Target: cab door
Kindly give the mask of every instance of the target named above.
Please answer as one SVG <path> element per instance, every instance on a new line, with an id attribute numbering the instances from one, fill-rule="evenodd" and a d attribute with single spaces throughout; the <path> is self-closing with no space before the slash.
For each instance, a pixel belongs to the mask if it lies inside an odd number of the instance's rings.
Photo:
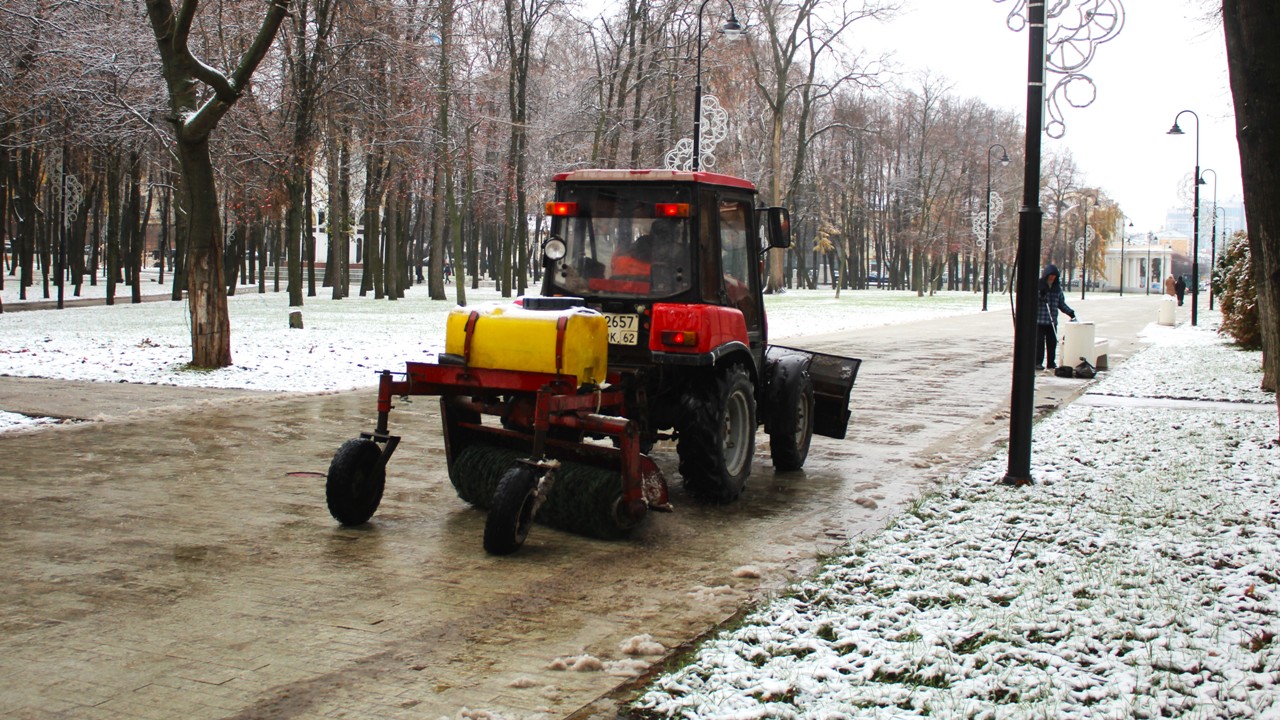
<path id="1" fill-rule="evenodd" d="M 751 198 L 720 194 L 717 198 L 716 229 L 720 245 L 717 295 L 721 304 L 738 308 L 743 314 L 752 348 L 759 348 L 764 342 L 763 312 L 757 249 L 759 244 L 754 216 L 754 205 Z"/>

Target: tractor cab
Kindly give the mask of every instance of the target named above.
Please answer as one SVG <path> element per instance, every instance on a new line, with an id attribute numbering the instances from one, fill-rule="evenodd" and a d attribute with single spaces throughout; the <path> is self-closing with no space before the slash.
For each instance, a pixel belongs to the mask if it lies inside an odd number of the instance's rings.
<path id="1" fill-rule="evenodd" d="M 542 295 L 578 297 L 607 316 L 609 326 L 610 366 L 661 363 L 666 359 L 710 352 L 731 336 L 744 343 L 758 367 L 767 337 L 761 282 L 762 253 L 768 246 L 787 247 L 786 212 L 779 207 L 765 211 L 756 207 L 756 188 L 745 180 L 713 173 L 658 170 L 581 170 L 555 175 L 555 199 L 545 207 L 551 219 L 550 235 L 544 246 L 545 277 Z M 662 314 L 677 307 L 703 306 L 701 313 L 714 325 L 734 324 L 741 334 L 710 330 L 699 335 L 693 327 L 670 328 L 660 321 Z M 774 219 L 762 228 L 762 218 Z"/>

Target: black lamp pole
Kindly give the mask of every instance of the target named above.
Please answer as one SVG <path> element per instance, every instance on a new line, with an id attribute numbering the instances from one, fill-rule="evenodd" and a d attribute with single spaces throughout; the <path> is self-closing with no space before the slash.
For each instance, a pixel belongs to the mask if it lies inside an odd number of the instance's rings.
<path id="1" fill-rule="evenodd" d="M 1089 229 L 1088 222 L 1087 202 L 1088 198 L 1087 194 L 1082 193 L 1081 207 L 1082 209 L 1082 231 L 1080 261 L 1081 287 L 1081 300 L 1085 300 L 1086 284 L 1087 262 L 1088 240 L 1087 234 Z"/>
<path id="2" fill-rule="evenodd" d="M 1212 284 L 1212 276 L 1215 263 L 1215 254 L 1217 210 L 1217 195 L 1218 177 L 1216 171 L 1211 168 L 1207 168 L 1201 171 L 1202 179 L 1204 174 L 1209 173 L 1214 173 L 1213 211 L 1211 219 L 1211 232 L 1210 236 L 1211 244 L 1211 262 L 1209 270 L 1210 277 L 1209 300 L 1209 309 L 1213 311 L 1214 303 Z"/>
<path id="3" fill-rule="evenodd" d="M 1150 234 L 1147 239 L 1147 253 L 1146 276 L 1145 280 L 1146 288 L 1146 295 L 1150 295 L 1153 273 L 1151 263 L 1151 245 L 1152 239 Z"/>
<path id="4" fill-rule="evenodd" d="M 1129 244 L 1129 236 L 1124 234 L 1121 230 L 1120 237 L 1120 297 L 1124 297 L 1124 246 Z M 1133 228 L 1133 221 L 1129 219 L 1129 226 L 1131 232 Z"/>
<path id="5" fill-rule="evenodd" d="M 1000 163 L 1002 167 L 1010 164 L 1010 159 L 1006 150 L 1003 145 L 996 143 L 988 147 L 986 168 L 987 172 L 986 195 L 986 221 L 984 231 L 984 263 L 983 286 L 983 298 L 982 311 L 988 311 L 990 253 L 991 207 L 990 197 L 991 193 L 991 151 L 998 147 L 1002 152 Z"/>
<path id="6" fill-rule="evenodd" d="M 1213 310 L 1214 293 L 1213 284 L 1213 273 L 1216 266 L 1216 220 L 1219 212 L 1222 213 L 1223 222 L 1222 239 L 1225 253 L 1226 247 L 1226 208 L 1219 207 L 1215 207 L 1214 217 L 1215 227 L 1215 235 L 1211 237 L 1211 254 L 1210 277 L 1209 291 L 1210 309 Z"/>
<path id="7" fill-rule="evenodd" d="M 1175 122 L 1167 134 L 1176 135 L 1184 134 L 1178 123 L 1178 119 L 1184 114 L 1190 114 L 1196 119 L 1195 162 L 1193 176 L 1194 180 L 1193 203 L 1192 273 L 1191 322 L 1192 326 L 1196 326 L 1198 322 L 1198 292 L 1199 280 L 1198 273 L 1199 213 L 1201 176 L 1199 150 L 1199 121 L 1198 116 L 1193 110 L 1182 110 L 1175 117 Z"/>
<path id="8" fill-rule="evenodd" d="M 1023 199 L 1019 221 L 1019 241 L 1016 265 L 1016 308 L 1007 472 L 1001 482 L 1008 485 L 1031 484 L 1031 453 L 1034 412 L 1034 361 L 1037 327 L 1038 266 L 1041 252 L 1042 214 L 1039 198 L 1043 123 L 1045 71 L 1045 0 L 1027 0 L 1028 34 L 1029 38 Z"/>
<path id="9" fill-rule="evenodd" d="M 692 143 L 692 159 L 691 168 L 696 173 L 700 167 L 700 140 L 702 93 L 701 76 L 702 55 L 704 45 L 702 41 L 702 22 L 703 12 L 710 0 L 705 0 L 700 4 L 697 16 L 697 27 L 696 40 L 697 50 L 696 55 L 694 125 Z M 730 0 L 725 0 L 730 8 L 730 16 L 721 28 L 721 32 L 725 33 L 727 37 L 735 38 L 743 32 L 743 28 L 736 18 L 736 13 Z"/>

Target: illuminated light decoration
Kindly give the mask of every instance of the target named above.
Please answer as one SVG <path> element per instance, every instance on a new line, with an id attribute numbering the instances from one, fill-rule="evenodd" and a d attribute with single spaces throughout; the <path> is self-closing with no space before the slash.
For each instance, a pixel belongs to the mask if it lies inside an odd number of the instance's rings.
<path id="1" fill-rule="evenodd" d="M 1003 201 L 999 193 L 993 190 L 989 193 L 990 211 L 990 226 L 988 223 L 986 214 L 977 210 L 972 214 L 971 228 L 977 239 L 976 244 L 979 249 L 984 248 L 987 237 L 1003 211 Z M 977 199 L 971 201 L 974 206 L 979 206 Z"/>
<path id="2" fill-rule="evenodd" d="M 1093 61 L 1098 46 L 1115 38 L 1124 27 L 1125 13 L 1121 0 L 1056 0 L 1052 3 L 1039 3 L 1047 8 L 1046 19 L 1058 21 L 1047 40 L 1044 70 L 1061 77 L 1050 87 L 1046 86 L 1045 107 L 1050 118 L 1044 124 L 1045 134 L 1054 139 L 1061 139 L 1066 133 L 1064 104 L 1077 108 L 1087 107 L 1093 103 L 1097 90 L 1093 79 L 1082 71 Z M 1015 4 L 1005 22 L 1011 30 L 1018 32 L 1028 26 L 1027 0 L 1014 0 Z M 1008 0 L 993 0 L 1000 4 Z"/>
<path id="3" fill-rule="evenodd" d="M 728 136 L 728 114 L 721 105 L 717 97 L 710 95 L 703 95 L 701 104 L 702 122 L 698 152 L 701 157 L 698 160 L 698 169 L 714 167 L 716 159 L 713 153 L 716 146 Z M 692 138 L 682 138 L 677 141 L 676 147 L 667 153 L 664 164 L 667 169 L 689 171 L 694 170 L 694 144 Z"/>
<path id="4" fill-rule="evenodd" d="M 657 203 L 655 206 L 655 217 L 662 218 L 686 218 L 691 217 L 691 206 L 687 203 Z"/>
<path id="5" fill-rule="evenodd" d="M 545 204 L 545 214 L 549 216 L 560 217 L 570 217 L 578 215 L 578 203 L 574 202 L 549 202 Z"/>

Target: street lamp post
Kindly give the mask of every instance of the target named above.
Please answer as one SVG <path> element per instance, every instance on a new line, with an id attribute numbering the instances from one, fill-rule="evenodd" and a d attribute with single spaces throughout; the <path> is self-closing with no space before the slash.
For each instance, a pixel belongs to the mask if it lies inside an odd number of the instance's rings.
<path id="1" fill-rule="evenodd" d="M 1185 134 L 1178 124 L 1178 119 L 1184 114 L 1190 114 L 1196 119 L 1194 182 L 1193 200 L 1192 277 L 1191 322 L 1192 326 L 1196 326 L 1198 322 L 1198 295 L 1199 287 L 1198 264 L 1199 222 L 1200 186 L 1202 181 L 1200 169 L 1199 144 L 1199 122 L 1198 115 L 1192 110 L 1182 110 L 1175 117 L 1175 122 L 1167 133 L 1173 135 L 1180 135 Z"/>
<path id="2" fill-rule="evenodd" d="M 1017 486 L 1031 483 L 1031 456 L 1035 377 L 1034 366 L 1037 336 L 1038 267 L 1040 260 L 1043 216 L 1040 204 L 1041 159 L 1045 77 L 1046 15 L 1044 1 L 1027 2 L 1028 59 L 1023 198 L 1019 216 L 1019 234 L 1016 264 L 1016 306 L 1007 470 L 1001 483 Z"/>
<path id="3" fill-rule="evenodd" d="M 1125 254 L 1125 248 L 1129 237 L 1125 233 L 1125 227 L 1121 228 L 1121 244 L 1119 282 L 1119 295 L 1123 298 L 1124 288 Z M 1133 224 L 1131 221 L 1127 223 L 1127 228 L 1132 228 Z"/>
<path id="4" fill-rule="evenodd" d="M 990 249 L 991 209 L 991 152 L 996 148 L 1000 148 L 1002 152 L 1000 163 L 1002 167 L 1010 165 L 1010 160 L 1007 151 L 1002 144 L 996 143 L 988 147 L 986 168 L 987 172 L 986 193 L 986 218 L 984 236 L 984 263 L 983 286 L 983 298 L 982 311 L 988 311 Z"/>
<path id="5" fill-rule="evenodd" d="M 702 55 L 704 45 L 702 41 L 702 22 L 703 12 L 710 0 L 703 0 L 699 7 L 697 16 L 695 89 L 694 108 L 694 123 L 692 143 L 692 160 L 691 167 L 692 171 L 697 172 L 700 166 L 700 143 L 702 112 L 702 94 L 701 75 Z M 727 21 L 721 26 L 720 31 L 729 39 L 737 39 L 744 31 L 736 16 L 736 12 L 731 1 L 725 0 L 730 9 L 730 15 Z"/>
<path id="6" fill-rule="evenodd" d="M 1071 28 L 1068 37 L 1060 38 L 1055 30 L 1054 52 L 1046 54 L 1046 20 L 1062 15 L 1071 3 L 1054 3 L 1051 15 L 1046 11 L 1046 0 L 1025 0 L 1009 17 L 1009 28 L 1028 31 L 1028 50 L 1023 197 L 1020 213 L 1016 264 L 1016 296 L 1012 382 L 1009 419 L 1008 465 L 1002 484 L 1017 486 L 1031 484 L 1031 451 L 1035 401 L 1034 359 L 1037 352 L 1037 309 L 1043 214 L 1040 202 L 1042 135 L 1061 138 L 1064 125 L 1057 115 L 1059 91 L 1065 99 L 1067 88 L 1083 82 L 1093 87 L 1092 81 L 1080 71 L 1092 60 L 1097 46 L 1114 38 L 1123 26 L 1123 8 L 1120 0 L 1107 3 L 1105 9 L 1083 12 L 1084 25 Z M 1052 121 L 1046 126 L 1043 121 L 1046 110 L 1046 74 L 1049 69 L 1064 76 L 1055 86 L 1051 96 L 1055 99 L 1048 111 Z M 1084 107 L 1090 103 L 1081 101 L 1067 100 L 1073 107 Z"/>
<path id="7" fill-rule="evenodd" d="M 1152 280 L 1151 250 L 1152 238 L 1150 233 L 1147 238 L 1147 257 L 1145 282 L 1146 288 L 1146 295 L 1149 296 L 1151 288 Z"/>
<path id="8" fill-rule="evenodd" d="M 1216 171 L 1211 168 L 1205 168 L 1202 172 L 1197 184 L 1204 184 L 1203 174 L 1213 173 L 1214 177 L 1213 206 L 1213 211 L 1211 217 L 1211 232 L 1210 236 L 1211 244 L 1211 262 L 1209 270 L 1210 278 L 1209 303 L 1209 310 L 1213 309 L 1212 277 L 1214 262 L 1214 245 L 1216 237 L 1217 203 L 1217 195 L 1218 177 Z"/>
<path id="9" fill-rule="evenodd" d="M 1213 307 L 1214 297 L 1213 278 L 1213 274 L 1216 267 L 1216 222 L 1219 211 L 1222 213 L 1223 223 L 1222 239 L 1225 253 L 1226 247 L 1226 208 L 1216 206 L 1215 200 L 1214 223 L 1214 235 L 1211 235 L 1211 258 L 1210 273 L 1209 296 L 1209 306 L 1212 311 Z"/>
<path id="10" fill-rule="evenodd" d="M 1082 211 L 1082 231 L 1080 260 L 1081 300 L 1085 300 L 1087 265 L 1088 237 L 1089 229 L 1087 207 L 1088 195 L 1082 193 L 1081 207 Z"/>

